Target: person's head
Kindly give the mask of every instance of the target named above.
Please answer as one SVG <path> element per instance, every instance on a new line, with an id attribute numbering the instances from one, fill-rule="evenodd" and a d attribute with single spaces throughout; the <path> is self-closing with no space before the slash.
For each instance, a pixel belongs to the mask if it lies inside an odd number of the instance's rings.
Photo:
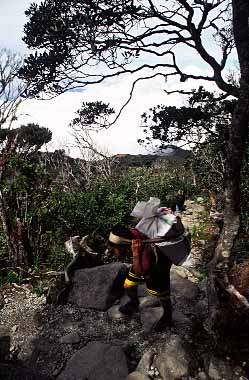
<path id="1" fill-rule="evenodd" d="M 109 245 L 114 251 L 115 255 L 121 258 L 122 257 L 129 251 L 131 244 L 131 240 L 135 238 L 129 228 L 119 224 L 112 227 L 112 228 L 110 232 L 109 239 Z"/>

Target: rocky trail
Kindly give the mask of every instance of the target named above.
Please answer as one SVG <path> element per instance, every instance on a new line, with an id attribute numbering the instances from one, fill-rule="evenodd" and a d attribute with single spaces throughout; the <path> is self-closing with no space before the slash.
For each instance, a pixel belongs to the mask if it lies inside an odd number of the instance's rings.
<path id="1" fill-rule="evenodd" d="M 207 335 L 208 311 L 205 272 L 205 263 L 210 255 L 215 239 L 205 239 L 207 233 L 217 235 L 217 228 L 207 223 L 201 224 L 207 215 L 203 206 L 189 201 L 185 212 L 181 215 L 183 222 L 195 236 L 192 252 L 193 260 L 191 268 L 173 267 L 171 271 L 171 283 L 174 327 L 161 333 L 153 332 L 153 326 L 163 313 L 158 301 L 147 295 L 144 286 L 139 287 L 140 310 L 130 319 L 119 318 L 118 305 L 125 302 L 121 284 L 122 277 L 127 269 L 127 263 L 113 263 L 91 268 L 77 270 L 73 278 L 73 283 L 68 296 L 68 301 L 63 305 L 48 304 L 45 295 L 38 297 L 29 285 L 12 285 L 1 290 L 0 299 L 0 380 L 7 380 L 137 380 L 248 380 L 248 349 L 242 354 L 232 357 L 227 350 L 220 350 L 221 343 Z"/>

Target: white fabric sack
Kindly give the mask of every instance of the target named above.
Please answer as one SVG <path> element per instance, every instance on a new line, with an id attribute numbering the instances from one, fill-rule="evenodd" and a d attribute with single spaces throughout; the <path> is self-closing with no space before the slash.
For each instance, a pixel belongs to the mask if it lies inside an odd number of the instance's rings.
<path id="1" fill-rule="evenodd" d="M 177 220 L 175 215 L 174 215 L 166 208 L 160 207 L 160 199 L 151 197 L 148 202 L 138 202 L 130 215 L 141 219 L 136 226 L 136 230 L 137 228 L 141 233 L 145 234 L 149 238 L 153 238 L 164 237 L 166 234 Z"/>
<path id="2" fill-rule="evenodd" d="M 131 216 L 141 219 L 144 218 L 148 218 L 156 215 L 157 213 L 157 211 L 160 205 L 160 199 L 152 197 L 150 197 L 149 201 L 146 202 L 144 201 L 137 202 L 137 203 L 132 211 Z"/>

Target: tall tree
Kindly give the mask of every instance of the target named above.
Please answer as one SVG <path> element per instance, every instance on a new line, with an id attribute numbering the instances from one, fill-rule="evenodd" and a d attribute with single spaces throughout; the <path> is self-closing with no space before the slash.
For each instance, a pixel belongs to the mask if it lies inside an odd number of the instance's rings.
<path id="1" fill-rule="evenodd" d="M 17 75 L 22 63 L 22 61 L 19 56 L 5 50 L 1 50 L 0 53 L 0 215 L 1 221 L 6 238 L 9 251 L 10 263 L 16 266 L 24 262 L 28 263 L 32 255 L 26 232 L 26 224 L 27 209 L 30 199 L 30 191 L 34 190 L 34 180 L 35 170 L 32 166 L 31 162 L 27 162 L 41 147 L 45 143 L 50 141 L 52 135 L 50 131 L 36 124 L 32 124 L 23 125 L 18 128 L 13 128 L 13 122 L 18 119 L 20 106 L 25 99 L 23 96 L 28 87 L 28 83 L 20 80 Z"/>
<path id="2" fill-rule="evenodd" d="M 210 269 L 210 302 L 214 316 L 217 311 L 218 301 L 215 290 L 215 282 L 220 284 L 235 300 L 249 308 L 249 303 L 232 288 L 228 279 L 227 272 L 230 255 L 240 224 L 240 178 L 241 166 L 248 134 L 249 114 L 249 51 L 248 47 L 249 33 L 249 7 L 245 0 L 167 0 L 159 2 L 151 0 L 134 1 L 112 0 L 90 0 L 83 2 L 76 0 L 47 0 L 38 5 L 32 4 L 26 13 L 30 20 L 25 27 L 25 35 L 24 40 L 28 46 L 40 50 L 26 59 L 24 68 L 19 72 L 22 76 L 34 80 L 30 94 L 36 94 L 45 90 L 52 94 L 59 93 L 74 87 L 83 87 L 89 84 L 101 82 L 107 78 L 133 73 L 138 77 L 136 81 L 161 75 L 165 79 L 176 76 L 184 83 L 188 78 L 213 82 L 225 94 L 234 96 L 237 100 L 229 130 L 225 169 L 225 195 L 226 199 L 224 228 L 219 240 Z M 238 86 L 226 80 L 224 75 L 229 63 L 229 56 L 234 47 L 238 57 L 240 74 L 240 78 Z M 183 57 L 188 55 L 197 61 L 201 61 L 209 71 L 209 75 L 198 75 L 184 70 Z M 178 48 L 183 46 L 183 52 Z"/>
<path id="3" fill-rule="evenodd" d="M 2 49 L 0 52 L 0 147 L 1 151 L 0 156 L 0 184 L 2 185 L 10 158 L 15 151 L 18 136 L 10 133 L 13 122 L 17 119 L 18 109 L 23 100 L 22 96 L 27 87 L 24 83 L 18 79 L 17 74 L 22 65 L 22 61 L 18 55 L 13 54 L 9 51 Z M 11 237 L 11 227 L 8 216 L 4 195 L 1 188 L 0 191 L 0 214 L 3 227 L 6 237 L 11 258 L 14 251 L 14 248 Z"/>
<path id="4" fill-rule="evenodd" d="M 31 123 L 32 124 L 23 125 L 8 132 L 5 139 L 5 147 L 11 146 L 7 156 L 2 151 L 1 158 L 3 159 L 4 165 L 1 175 L 0 190 L 1 197 L 0 208 L 0 214 L 8 245 L 10 261 L 11 265 L 16 266 L 33 264 L 33 260 L 32 233 L 35 221 L 43 203 L 47 200 L 50 183 L 49 177 L 37 158 L 37 153 L 43 144 L 48 143 L 51 139 L 52 133 L 47 129 Z"/>

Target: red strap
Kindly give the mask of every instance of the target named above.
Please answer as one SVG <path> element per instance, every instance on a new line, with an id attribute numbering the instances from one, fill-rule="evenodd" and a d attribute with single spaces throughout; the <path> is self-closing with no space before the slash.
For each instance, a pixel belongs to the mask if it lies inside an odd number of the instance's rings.
<path id="1" fill-rule="evenodd" d="M 130 229 L 135 238 L 138 239 L 142 240 L 147 239 L 147 236 L 143 234 L 135 228 L 132 228 Z"/>

